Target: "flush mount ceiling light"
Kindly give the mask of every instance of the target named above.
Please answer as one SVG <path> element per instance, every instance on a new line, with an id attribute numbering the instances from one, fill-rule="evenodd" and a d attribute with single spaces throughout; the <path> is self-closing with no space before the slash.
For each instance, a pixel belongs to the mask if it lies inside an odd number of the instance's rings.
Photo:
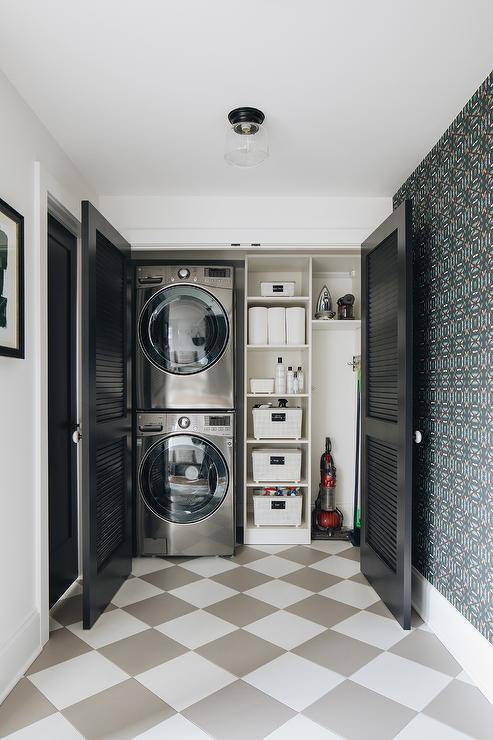
<path id="1" fill-rule="evenodd" d="M 258 165 L 269 156 L 269 150 L 267 132 L 264 124 L 265 114 L 258 109 L 250 107 L 241 107 L 233 110 L 228 114 L 229 125 L 227 130 L 226 141 L 225 160 L 232 165 L 242 167 L 250 167 Z"/>

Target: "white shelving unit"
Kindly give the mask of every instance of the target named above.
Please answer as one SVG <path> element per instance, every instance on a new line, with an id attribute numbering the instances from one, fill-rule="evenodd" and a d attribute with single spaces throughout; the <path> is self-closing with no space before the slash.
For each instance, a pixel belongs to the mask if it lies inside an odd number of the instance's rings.
<path id="1" fill-rule="evenodd" d="M 310 446 L 311 414 L 311 342 L 312 296 L 311 259 L 309 255 L 290 255 L 287 268 L 285 255 L 266 255 L 256 254 L 246 256 L 245 279 L 247 294 L 245 301 L 245 312 L 246 342 L 248 335 L 248 308 L 252 306 L 304 306 L 306 314 L 305 334 L 307 342 L 301 345 L 245 345 L 245 448 L 244 469 L 246 473 L 244 504 L 245 540 L 246 544 L 306 544 L 310 542 L 311 483 Z M 302 523 L 300 527 L 286 526 L 269 526 L 255 527 L 253 520 L 253 491 L 270 485 L 295 485 L 303 490 Z M 287 398 L 291 405 L 300 405 L 303 411 L 302 439 L 254 439 L 253 432 L 252 407 L 257 403 L 275 401 L 280 398 Z M 252 449 L 264 447 L 299 447 L 302 451 L 302 482 L 296 484 L 292 481 L 255 483 L 252 478 Z M 273 377 L 277 356 L 282 356 L 285 364 L 295 367 L 302 366 L 305 374 L 305 392 L 297 394 L 251 394 L 250 389 L 250 377 Z M 296 295 L 292 297 L 260 297 L 260 284 L 262 280 L 278 282 L 284 280 L 294 280 Z"/>
<path id="2" fill-rule="evenodd" d="M 311 510 L 318 491 L 320 457 L 326 436 L 331 436 L 337 469 L 337 484 L 336 503 L 343 512 L 346 524 L 351 524 L 354 481 L 356 377 L 350 365 L 353 355 L 360 355 L 360 251 L 355 247 L 311 254 L 290 254 L 287 261 L 285 253 L 247 255 L 245 261 L 245 343 L 248 337 L 248 308 L 252 306 L 304 306 L 306 311 L 306 343 L 302 345 L 245 345 L 244 392 L 245 423 L 244 432 L 244 468 L 245 472 L 244 505 L 245 544 L 307 544 L 311 538 Z M 269 447 L 299 447 L 302 451 L 302 482 L 295 484 L 303 490 L 302 526 L 254 526 L 252 493 L 255 489 L 278 485 L 294 485 L 293 481 L 255 483 L 252 478 L 251 452 L 254 448 Z M 291 405 L 300 405 L 303 409 L 302 439 L 254 439 L 251 409 L 255 403 L 274 402 L 280 397 L 289 399 Z M 302 366 L 305 373 L 305 392 L 298 394 L 250 393 L 250 377 L 273 377 L 277 356 L 282 356 L 285 365 Z M 328 286 L 336 310 L 337 299 L 348 292 L 355 295 L 354 320 L 318 320 L 314 318 L 316 300 L 324 284 Z M 290 297 L 260 297 L 261 280 L 274 281 L 291 280 L 295 282 L 297 295 Z"/>

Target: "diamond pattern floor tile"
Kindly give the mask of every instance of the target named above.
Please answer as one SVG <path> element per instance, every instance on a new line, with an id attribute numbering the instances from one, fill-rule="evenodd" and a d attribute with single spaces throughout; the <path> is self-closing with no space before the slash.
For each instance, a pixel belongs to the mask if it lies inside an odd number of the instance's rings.
<path id="1" fill-rule="evenodd" d="M 237 681 L 191 707 L 183 713 L 216 740 L 260 740 L 281 724 L 285 723 L 295 713 L 287 707 L 242 681 Z"/>
<path id="2" fill-rule="evenodd" d="M 197 653 L 235 675 L 241 677 L 268 663 L 283 654 L 283 649 L 244 630 L 238 630 L 196 649 Z"/>
<path id="3" fill-rule="evenodd" d="M 323 667 L 292 653 L 284 653 L 284 654 L 243 677 L 243 680 L 271 696 L 299 713 L 327 693 L 344 680 L 344 677 L 335 672 Z"/>
<path id="4" fill-rule="evenodd" d="M 171 706 L 179 712 L 192 705 L 236 680 L 235 676 L 193 652 L 189 652 L 183 655 L 136 676 L 137 680 Z"/>
<path id="5" fill-rule="evenodd" d="M 155 628 L 160 632 L 192 650 L 236 630 L 236 626 L 206 611 L 200 610 L 196 611 L 165 623 Z"/>
<path id="6" fill-rule="evenodd" d="M 240 546 L 232 558 L 138 558 L 133 561 L 133 572 L 91 630 L 82 630 L 80 582 L 67 592 L 50 616 L 51 638 L 28 672 L 0 707 L 0 735 L 30 740 L 42 737 L 59 740 L 107 738 L 157 740 L 165 736 L 182 740 L 253 740 L 263 738 L 274 740 L 342 740 L 388 740 L 432 737 L 437 740 L 489 740 L 493 719 L 493 708 L 416 612 L 412 615 L 413 631 L 403 631 L 360 571 L 358 550 L 345 541 L 317 541 L 308 546 L 276 545 Z"/>
<path id="7" fill-rule="evenodd" d="M 129 740 L 138 734 L 144 732 L 175 713 L 173 709 L 138 682 L 132 678 L 67 708 L 63 713 L 73 726 L 86 738 L 119 738 L 119 740 Z"/>

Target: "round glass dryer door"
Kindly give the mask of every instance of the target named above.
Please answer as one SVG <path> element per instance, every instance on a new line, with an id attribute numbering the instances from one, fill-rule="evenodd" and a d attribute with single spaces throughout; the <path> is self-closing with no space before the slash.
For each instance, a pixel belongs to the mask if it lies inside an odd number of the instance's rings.
<path id="1" fill-rule="evenodd" d="M 209 516 L 220 506 L 226 495 L 229 479 L 227 465 L 219 450 L 211 443 L 200 437 L 185 434 L 172 436 L 159 441 L 149 450 L 142 463 L 140 473 L 141 493 L 146 504 L 154 513 L 169 522 L 183 524 L 195 523 Z"/>
<path id="2" fill-rule="evenodd" d="M 150 361 L 161 370 L 178 375 L 188 375 L 198 373 L 211 367 L 221 356 L 226 348 L 229 335 L 229 324 L 227 316 L 221 304 L 211 293 L 199 287 L 191 285 L 178 285 L 168 287 L 157 293 L 147 302 L 142 311 L 139 323 L 139 332 L 142 349 Z"/>

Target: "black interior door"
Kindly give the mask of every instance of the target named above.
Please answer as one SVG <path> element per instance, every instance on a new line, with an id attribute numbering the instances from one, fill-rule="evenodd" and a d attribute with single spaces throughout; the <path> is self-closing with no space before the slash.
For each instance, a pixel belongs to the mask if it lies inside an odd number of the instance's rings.
<path id="1" fill-rule="evenodd" d="M 88 201 L 82 202 L 82 530 L 83 552 L 83 625 L 86 629 L 92 626 L 131 570 L 132 540 L 131 511 L 131 318 L 130 245 Z"/>
<path id="2" fill-rule="evenodd" d="M 362 442 L 362 504 L 361 567 L 364 574 L 403 627 L 409 630 L 411 619 L 412 449 L 412 277 L 411 202 L 406 200 L 372 234 L 362 245 Z"/>
<path id="3" fill-rule="evenodd" d="M 71 437 L 77 422 L 76 355 L 77 260 L 77 238 L 50 215 L 48 219 L 48 449 L 49 547 L 49 603 L 51 607 L 78 577 L 77 476 L 77 453 Z"/>

